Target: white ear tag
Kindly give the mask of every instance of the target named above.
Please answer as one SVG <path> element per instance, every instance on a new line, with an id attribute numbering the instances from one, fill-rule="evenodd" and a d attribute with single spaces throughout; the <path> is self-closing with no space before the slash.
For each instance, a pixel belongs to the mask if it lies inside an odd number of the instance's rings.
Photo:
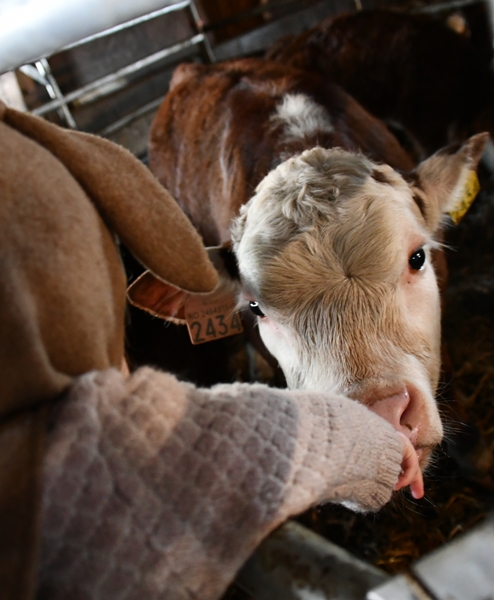
<path id="1" fill-rule="evenodd" d="M 476 172 L 472 170 L 468 174 L 463 196 L 459 200 L 454 208 L 448 213 L 455 224 L 458 225 L 471 206 L 480 189 L 480 186 Z"/>

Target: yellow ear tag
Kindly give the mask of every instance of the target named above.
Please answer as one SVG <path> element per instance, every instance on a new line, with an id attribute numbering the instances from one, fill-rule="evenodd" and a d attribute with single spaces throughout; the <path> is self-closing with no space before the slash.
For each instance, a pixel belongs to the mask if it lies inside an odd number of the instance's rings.
<path id="1" fill-rule="evenodd" d="M 463 197 L 459 200 L 454 208 L 449 213 L 450 217 L 457 226 L 469 209 L 479 191 L 480 187 L 476 171 L 469 171 L 466 183 Z"/>

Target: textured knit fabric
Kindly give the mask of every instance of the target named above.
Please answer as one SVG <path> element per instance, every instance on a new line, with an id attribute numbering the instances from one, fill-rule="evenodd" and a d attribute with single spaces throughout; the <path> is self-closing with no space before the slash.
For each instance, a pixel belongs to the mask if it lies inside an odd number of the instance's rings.
<path id="1" fill-rule="evenodd" d="M 41 492 L 41 472 L 48 405 L 67 389 L 74 377 L 94 370 L 120 366 L 124 353 L 126 278 L 115 239 L 116 234 L 135 256 L 158 276 L 187 290 L 206 292 L 215 288 L 218 277 L 199 236 L 175 201 L 142 164 L 126 150 L 102 138 L 57 127 L 46 120 L 10 109 L 0 102 L 0 261 L 2 276 L 0 283 L 0 597 L 4 600 L 33 600 L 38 549 Z"/>
<path id="2" fill-rule="evenodd" d="M 53 413 L 44 468 L 44 489 L 39 598 L 80 600 L 183 599 L 212 600 L 218 598 L 259 542 L 286 518 L 324 501 L 357 503 L 362 510 L 377 510 L 389 499 L 398 478 L 402 458 L 401 441 L 390 425 L 361 405 L 342 397 L 302 391 L 277 390 L 261 385 L 221 385 L 206 391 L 178 381 L 172 376 L 145 367 L 127 378 L 114 370 L 90 373 L 81 377 Z"/>

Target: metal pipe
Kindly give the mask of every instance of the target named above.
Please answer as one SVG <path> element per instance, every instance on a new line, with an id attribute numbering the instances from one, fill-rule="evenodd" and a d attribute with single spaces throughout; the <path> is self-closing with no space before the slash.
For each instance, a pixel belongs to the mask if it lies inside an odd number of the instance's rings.
<path id="1" fill-rule="evenodd" d="M 203 33 L 203 43 L 204 49 L 210 63 L 214 63 L 216 59 L 207 35 L 204 34 L 203 24 L 198 11 L 195 5 L 194 0 L 191 0 L 189 4 L 189 9 L 192 17 L 194 21 L 196 27 L 199 32 Z"/>
<path id="2" fill-rule="evenodd" d="M 1 0 L 0 5 L 0 73 L 11 70 L 19 66 L 50 55 L 73 43 L 98 33 L 168 6 L 179 4 L 176 0 L 127 0 L 123 2 L 116 0 Z"/>
<path id="3" fill-rule="evenodd" d="M 204 25 L 203 30 L 206 32 L 215 31 L 230 25 L 239 23 L 252 17 L 261 15 L 271 10 L 282 8 L 292 5 L 296 8 L 300 6 L 300 0 L 282 0 L 279 2 L 267 2 L 261 5 L 235 14 L 235 15 L 210 23 Z M 304 8 L 312 3 L 309 1 L 304 3 Z M 312 4 L 316 4 L 317 0 L 313 0 Z"/>
<path id="4" fill-rule="evenodd" d="M 147 114 L 157 109 L 161 104 L 163 102 L 164 96 L 163 96 L 141 107 L 108 126 L 103 130 L 99 132 L 99 135 L 106 137 L 117 132 L 134 121 Z"/>
<path id="5" fill-rule="evenodd" d="M 47 87 L 49 84 L 45 76 L 42 75 L 36 67 L 30 64 L 20 66 L 18 70 L 36 82 L 45 87 Z"/>
<path id="6" fill-rule="evenodd" d="M 494 39 L 494 0 L 487 0 L 487 5 L 489 17 L 490 30 L 491 34 L 491 40 Z"/>
<path id="7" fill-rule="evenodd" d="M 127 84 L 126 77 L 158 62 L 169 56 L 203 42 L 204 34 L 199 34 L 186 41 L 164 49 L 145 58 L 120 69 L 113 73 L 90 83 L 85 86 L 67 94 L 64 98 L 51 101 L 40 107 L 33 110 L 32 113 L 36 115 L 42 115 L 59 108 L 64 104 L 70 103 L 87 95 L 91 92 L 95 92 L 91 97 L 91 101 L 110 94 L 122 88 Z M 102 88 L 97 92 L 98 88 Z M 118 85 L 120 80 L 121 85 Z"/>
<path id="8" fill-rule="evenodd" d="M 409 12 L 416 13 L 437 13 L 445 11 L 454 10 L 458 9 L 475 4 L 480 4 L 483 0 L 451 0 L 436 4 L 423 6 L 412 10 Z"/>
<path id="9" fill-rule="evenodd" d="M 59 113 L 62 119 L 64 119 L 70 128 L 77 129 L 77 125 L 67 105 L 63 95 L 53 75 L 52 75 L 50 66 L 47 59 L 41 59 L 35 63 L 36 68 L 42 78 L 46 79 L 45 87 L 51 99 L 60 99 L 63 103 L 59 109 Z"/>
<path id="10" fill-rule="evenodd" d="M 262 542 L 237 576 L 235 585 L 257 600 L 301 600 L 310 598 L 314 600 L 362 600 L 370 589 L 375 588 L 389 579 L 387 574 L 355 557 L 348 552 L 293 521 L 288 521 Z"/>
<path id="11" fill-rule="evenodd" d="M 329 2 L 325 0 L 320 1 L 306 9 L 285 16 L 233 39 L 227 41 L 215 47 L 214 52 L 216 60 L 220 61 L 252 54 L 263 51 L 277 39 L 283 35 L 292 34 L 297 35 L 303 31 L 315 26 L 324 19 L 335 16 L 345 10 L 351 10 L 355 7 L 353 0 L 338 0 L 338 2 Z"/>
<path id="12" fill-rule="evenodd" d="M 185 0 L 163 8 L 128 21 L 119 25 L 87 37 L 62 48 L 60 51 L 66 51 L 107 36 L 121 31 L 145 22 L 182 9 L 187 8 L 190 4 L 192 0 Z"/>

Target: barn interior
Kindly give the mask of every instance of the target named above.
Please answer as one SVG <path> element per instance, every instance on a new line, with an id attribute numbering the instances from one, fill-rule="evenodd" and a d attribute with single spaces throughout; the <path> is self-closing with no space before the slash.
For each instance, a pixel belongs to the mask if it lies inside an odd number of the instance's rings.
<path id="1" fill-rule="evenodd" d="M 494 595 L 494 578 L 483 585 L 472 583 L 467 596 L 449 588 L 457 565 L 464 565 L 466 578 L 482 569 L 482 557 L 494 550 L 494 533 L 491 514 L 494 498 L 494 149 L 491 141 L 479 170 L 480 193 L 459 225 L 448 227 L 444 237 L 449 274 L 443 291 L 443 375 L 439 400 L 447 435 L 426 478 L 426 496 L 419 501 L 403 493 L 376 515 L 362 515 L 334 505 L 321 506 L 304 514 L 267 540 L 228 590 L 222 600 L 359 599 L 485 599 L 488 586 Z M 417 16 L 448 28 L 468 49 L 468 61 L 434 40 L 417 61 L 416 82 L 410 81 L 409 114 L 420 120 L 421 132 L 410 135 L 409 126 L 390 112 L 384 121 L 416 160 L 469 133 L 494 130 L 493 22 L 491 3 L 477 0 L 240 0 L 234 3 L 223 0 L 157 0 L 143 13 L 139 6 L 124 19 L 61 44 L 49 22 L 38 16 L 49 45 L 40 50 L 25 41 L 20 50 L 0 50 L 0 96 L 6 103 L 67 128 L 98 134 L 123 146 L 147 165 L 148 132 L 177 65 L 183 62 L 214 63 L 233 58 L 281 53 L 295 38 L 328 19 L 349 13 L 372 12 Z M 131 306 L 127 316 L 127 355 L 131 369 L 150 363 L 198 385 L 210 386 L 220 382 L 260 380 L 283 386 L 283 375 L 240 343 L 192 345 L 185 327 L 163 323 L 157 328 L 154 318 Z M 427 556 L 454 547 L 445 560 L 450 565 L 427 573 Z M 138 262 L 122 247 L 129 285 L 143 272 Z M 476 552 L 452 544 L 474 535 Z M 9 26 L 0 6 L 0 31 Z M 58 24 L 70 38 L 71 22 Z M 329 560 L 337 561 L 341 568 L 331 570 Z M 436 124 L 444 116 L 444 132 Z"/>

